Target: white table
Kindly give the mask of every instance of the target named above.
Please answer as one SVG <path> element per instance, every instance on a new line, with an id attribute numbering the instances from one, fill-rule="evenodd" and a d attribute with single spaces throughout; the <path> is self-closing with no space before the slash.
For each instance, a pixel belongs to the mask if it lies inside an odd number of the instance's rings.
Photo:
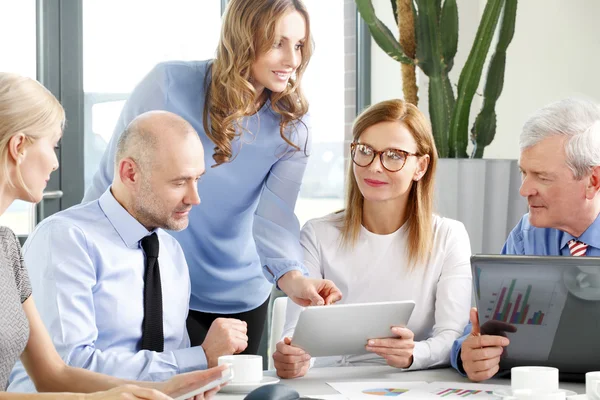
<path id="1" fill-rule="evenodd" d="M 454 370 L 449 368 L 419 371 L 402 372 L 388 366 L 361 366 L 357 367 L 312 368 L 305 377 L 288 380 L 281 380 L 281 382 L 291 387 L 304 396 L 312 396 L 332 394 L 338 394 L 325 382 L 338 381 L 363 381 L 367 380 L 378 381 L 423 381 L 432 382 L 436 381 L 459 382 L 471 382 L 467 379 L 462 377 Z M 580 394 L 585 393 L 585 385 L 581 383 L 561 383 L 560 388 L 574 391 Z M 219 399 L 242 400 L 246 394 L 231 394 L 220 393 L 215 397 Z M 492 379 L 483 383 L 501 385 L 510 385 L 510 379 Z M 275 371 L 267 371 L 265 375 L 275 376 Z"/>

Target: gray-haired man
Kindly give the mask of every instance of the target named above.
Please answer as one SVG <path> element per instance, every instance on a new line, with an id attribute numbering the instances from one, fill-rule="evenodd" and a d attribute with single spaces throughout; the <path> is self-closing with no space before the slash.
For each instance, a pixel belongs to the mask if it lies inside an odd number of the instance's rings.
<path id="1" fill-rule="evenodd" d="M 530 212 L 524 216 L 510 234 L 502 250 L 502 254 L 521 255 L 570 256 L 600 256 L 600 155 L 600 109 L 598 105 L 588 101 L 573 99 L 565 99 L 551 104 L 537 111 L 525 124 L 520 137 L 520 156 L 519 163 L 522 175 L 521 195 L 527 199 Z M 466 327 L 464 336 L 455 341 L 452 349 L 451 360 L 453 367 L 476 382 L 490 378 L 498 372 L 501 354 L 510 341 L 506 337 L 491 335 L 483 326 L 480 333 L 477 312 L 474 308 L 471 312 L 471 323 Z M 591 351 L 584 346 L 583 351 Z"/>

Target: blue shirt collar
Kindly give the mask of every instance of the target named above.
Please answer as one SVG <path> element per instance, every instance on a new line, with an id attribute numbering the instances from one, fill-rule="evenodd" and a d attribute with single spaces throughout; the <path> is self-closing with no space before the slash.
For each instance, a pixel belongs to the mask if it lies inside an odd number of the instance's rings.
<path id="1" fill-rule="evenodd" d="M 600 213 L 591 225 L 577 238 L 566 232 L 563 232 L 561 243 L 561 249 L 567 246 L 568 242 L 573 239 L 578 240 L 586 244 L 595 248 L 600 249 Z"/>
<path id="2" fill-rule="evenodd" d="M 140 240 L 151 233 L 138 221 L 116 200 L 111 191 L 111 187 L 109 187 L 102 195 L 99 199 L 99 206 L 115 229 L 125 244 L 129 248 L 138 248 Z"/>

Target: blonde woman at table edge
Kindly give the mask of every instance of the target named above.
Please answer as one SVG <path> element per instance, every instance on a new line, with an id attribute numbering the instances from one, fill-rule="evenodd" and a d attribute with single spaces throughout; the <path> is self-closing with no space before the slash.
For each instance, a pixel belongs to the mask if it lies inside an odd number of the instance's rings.
<path id="1" fill-rule="evenodd" d="M 301 233 L 305 264 L 313 277 L 330 279 L 345 294 L 341 304 L 402 300 L 414 300 L 416 305 L 407 327 L 391 327 L 390 338 L 373 340 L 365 343 L 368 354 L 313 358 L 301 349 L 291 346 L 291 339 L 301 308 L 289 301 L 282 341 L 277 344 L 273 359 L 279 376 L 285 378 L 303 377 L 311 366 L 335 366 L 369 364 L 387 364 L 394 367 L 413 370 L 448 364 L 452 342 L 461 335 L 471 303 L 470 245 L 468 235 L 462 223 L 435 215 L 433 211 L 434 177 L 438 157 L 429 122 L 416 107 L 401 100 L 390 100 L 373 105 L 356 118 L 353 128 L 353 141 L 350 148 L 351 161 L 348 171 L 348 186 L 345 210 L 307 222 Z"/>
<path id="2" fill-rule="evenodd" d="M 195 387 L 199 387 L 221 376 L 225 366 L 179 375 L 168 381 L 152 383 L 127 381 L 81 369 L 67 366 L 57 353 L 34 304 L 26 268 L 23 262 L 19 241 L 8 227 L 0 227 L 0 399 L 80 399 L 101 400 L 124 399 L 144 399 L 159 400 L 170 399 L 168 394 L 177 392 L 184 393 Z M 36 80 L 0 71 L 0 175 L 0 215 L 17 199 L 34 203 L 39 202 L 52 172 L 59 167 L 55 149 L 62 135 L 65 118 L 64 110 L 56 98 Z M 19 356 L 39 392 L 59 392 L 64 391 L 90 393 L 86 395 L 73 393 L 35 394 L 5 393 L 10 372 Z M 218 388 L 197 396 L 196 400 L 212 398 Z"/>

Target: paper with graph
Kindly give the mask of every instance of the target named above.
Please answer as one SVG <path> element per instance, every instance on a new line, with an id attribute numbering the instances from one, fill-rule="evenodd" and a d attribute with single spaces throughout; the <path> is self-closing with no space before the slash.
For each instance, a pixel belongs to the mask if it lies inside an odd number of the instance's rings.
<path id="1" fill-rule="evenodd" d="M 426 397 L 414 397 L 421 395 L 427 395 L 427 393 L 418 389 L 428 386 L 427 382 L 396 382 L 384 381 L 380 382 L 374 381 L 368 381 L 366 382 L 327 382 L 328 385 L 349 399 L 355 400 L 370 399 L 376 399 L 382 397 L 397 397 L 402 396 L 402 398 L 428 398 Z M 412 397 L 407 397 L 410 391 Z"/>
<path id="2" fill-rule="evenodd" d="M 510 387 L 508 386 L 485 384 L 450 382 L 434 382 L 429 384 L 430 393 L 436 396 L 435 398 L 452 399 L 464 398 L 477 399 L 498 399 L 498 397 L 493 395 L 493 391 L 499 389 L 506 389 Z"/>
<path id="3" fill-rule="evenodd" d="M 495 400 L 499 398 L 492 394 L 494 390 L 507 387 L 498 385 L 476 384 L 452 382 L 436 382 L 432 383 L 422 382 L 391 382 L 327 382 L 331 387 L 350 400 L 357 400 L 368 399 L 375 400 L 382 397 L 397 397 L 400 399 L 450 399 L 467 398 L 475 400 L 480 399 Z"/>
<path id="4" fill-rule="evenodd" d="M 518 278 L 506 278 L 507 274 L 506 268 L 511 266 L 503 266 L 502 274 L 490 268 L 483 270 L 477 269 L 475 278 L 476 284 L 476 292 L 480 314 L 480 323 L 491 320 L 504 322 L 514 325 L 517 329 L 517 334 L 507 333 L 508 338 L 512 340 L 507 352 L 519 354 L 519 358 L 543 361 L 548 359 L 552 345 L 567 298 L 567 290 L 564 285 L 561 271 L 557 269 L 530 266 L 526 269 L 519 269 Z"/>

